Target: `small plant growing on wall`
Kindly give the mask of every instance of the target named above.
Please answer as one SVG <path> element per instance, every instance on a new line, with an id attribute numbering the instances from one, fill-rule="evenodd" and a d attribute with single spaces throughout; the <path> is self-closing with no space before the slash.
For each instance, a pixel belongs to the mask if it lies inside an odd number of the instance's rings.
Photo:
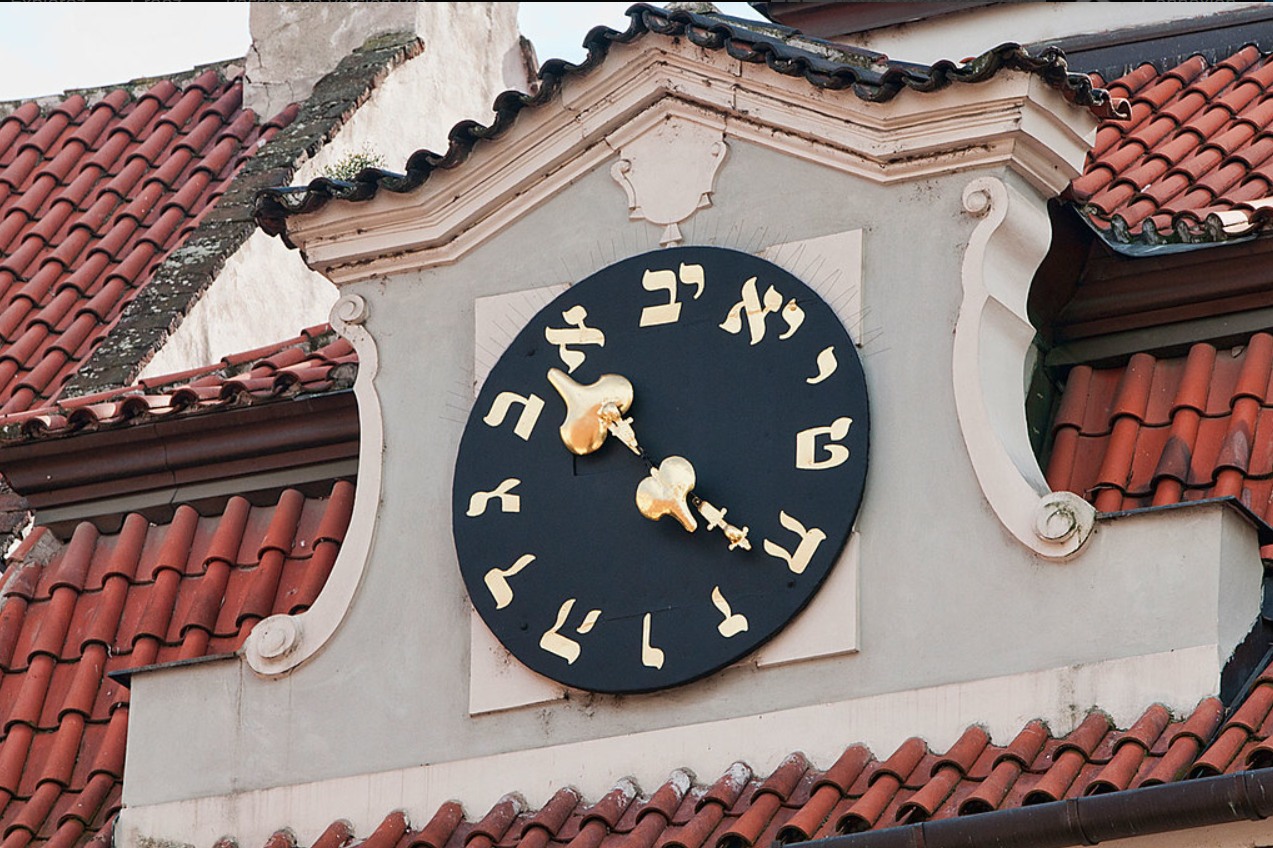
<path id="1" fill-rule="evenodd" d="M 383 168 L 385 164 L 385 159 L 384 155 L 365 146 L 360 150 L 349 152 L 326 167 L 322 172 L 322 176 L 332 180 L 347 181 L 354 181 L 357 175 L 363 170 L 369 168 Z"/>

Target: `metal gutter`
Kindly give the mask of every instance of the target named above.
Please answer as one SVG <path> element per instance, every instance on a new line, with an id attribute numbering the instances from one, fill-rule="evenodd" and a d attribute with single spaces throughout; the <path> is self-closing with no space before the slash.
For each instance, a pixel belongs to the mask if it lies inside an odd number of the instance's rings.
<path id="1" fill-rule="evenodd" d="M 126 688 L 131 688 L 132 680 L 135 675 L 207 664 L 224 662 L 239 658 L 239 652 L 215 654 L 127 668 L 122 668 L 106 672 L 106 677 L 120 684 Z"/>
<path id="2" fill-rule="evenodd" d="M 811 846 L 818 848 L 1062 848 L 1204 827 L 1267 819 L 1273 812 L 1273 769 L 1261 769 L 1065 800 L 955 818 L 936 820 L 792 844 L 788 848 Z"/>
<path id="3" fill-rule="evenodd" d="M 1097 513 L 1096 520 L 1101 521 L 1111 520 L 1123 517 L 1191 509 L 1213 505 L 1220 505 L 1228 507 L 1236 511 L 1255 528 L 1259 545 L 1273 544 L 1273 527 L 1236 496 L 1218 496 L 1209 498 L 1160 505 Z"/>

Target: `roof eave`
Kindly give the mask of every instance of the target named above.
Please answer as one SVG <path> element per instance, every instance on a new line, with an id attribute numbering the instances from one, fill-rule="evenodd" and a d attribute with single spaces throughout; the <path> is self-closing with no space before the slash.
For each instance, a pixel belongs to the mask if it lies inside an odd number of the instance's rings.
<path id="1" fill-rule="evenodd" d="M 1001 848 L 1061 848 L 1211 826 L 1266 819 L 1273 814 L 1273 769 L 1261 769 L 1062 800 L 975 815 L 924 822 L 794 844 L 788 848 L 957 848 L 991 845 Z"/>
<path id="2" fill-rule="evenodd" d="M 794 31 L 779 31 L 771 26 L 746 26 L 739 20 L 637 4 L 629 9 L 630 26 L 623 33 L 596 26 L 584 41 L 590 53 L 579 66 L 556 58 L 545 62 L 539 73 L 541 84 L 532 96 L 508 90 L 493 105 L 495 117 L 488 127 L 469 120 L 456 125 L 449 134 L 449 146 L 443 154 L 421 149 L 408 160 L 402 173 L 367 168 L 350 182 L 317 179 L 306 186 L 267 189 L 256 194 L 255 219 L 262 229 L 293 247 L 288 218 L 317 212 L 331 200 L 367 201 L 385 193 L 402 194 L 417 191 L 435 171 L 447 171 L 462 165 L 479 142 L 496 139 L 508 132 L 523 109 L 542 106 L 556 100 L 567 80 L 587 75 L 603 64 L 614 46 L 631 44 L 652 34 L 687 42 L 697 49 L 725 53 L 744 64 L 763 64 L 780 75 L 804 78 L 817 89 L 850 91 L 858 100 L 884 104 L 906 90 L 925 93 L 942 90 L 955 83 L 982 83 L 1007 70 L 1032 74 L 1075 107 L 1087 109 L 1095 117 L 1126 117 L 1129 105 L 1094 86 L 1087 75 L 1070 72 L 1063 53 L 1052 49 L 1034 57 L 1017 44 L 1005 43 L 962 65 L 944 61 L 928 66 L 892 61 L 883 55 L 805 37 Z"/>
<path id="3" fill-rule="evenodd" d="M 5 445 L 0 451 L 0 471 L 36 512 L 36 521 L 60 533 L 87 519 L 106 531 L 113 531 L 127 512 L 141 512 L 157 520 L 165 520 L 175 504 L 187 500 L 222 501 L 236 494 L 270 491 L 356 473 L 359 444 L 359 418 L 352 390 L 339 391 L 163 419 L 130 422 L 121 426 Z"/>

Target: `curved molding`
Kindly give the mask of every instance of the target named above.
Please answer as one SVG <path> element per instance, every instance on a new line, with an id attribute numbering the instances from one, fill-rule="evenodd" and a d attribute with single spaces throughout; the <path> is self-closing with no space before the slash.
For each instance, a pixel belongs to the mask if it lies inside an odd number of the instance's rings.
<path id="1" fill-rule="evenodd" d="M 618 148 L 619 160 L 611 167 L 611 176 L 626 193 L 630 220 L 644 220 L 663 229 L 659 244 L 664 247 L 679 245 L 684 241 L 679 226 L 699 210 L 710 206 L 718 174 L 727 156 L 728 145 L 724 138 L 724 120 L 706 121 L 702 117 L 673 112 L 657 123 L 625 139 Z M 620 139 L 613 137 L 608 140 L 614 147 Z"/>
<path id="2" fill-rule="evenodd" d="M 1096 120 L 1031 74 L 1006 72 L 973 86 L 957 86 L 876 104 L 851 95 L 839 96 L 719 52 L 705 52 L 687 41 L 673 45 L 625 45 L 592 73 L 564 87 L 557 106 L 532 111 L 518 121 L 504 138 L 476 149 L 464 167 L 436 170 L 422 186 L 402 195 L 382 190 L 367 203 L 329 202 L 318 212 L 288 217 L 287 237 L 304 252 L 307 262 L 338 285 L 454 263 L 595 169 L 610 169 L 630 138 L 652 133 L 669 117 L 681 125 L 723 126 L 725 143 L 745 142 L 884 185 L 983 167 L 1006 165 L 1049 197 L 1059 192 L 1080 173 Z"/>
<path id="3" fill-rule="evenodd" d="M 372 336 L 364 326 L 369 316 L 368 304 L 361 296 L 347 293 L 336 302 L 331 313 L 331 323 L 354 347 L 358 355 L 359 368 L 354 387 L 360 417 L 359 480 L 349 528 L 331 573 L 322 591 L 309 609 L 296 615 L 273 615 L 259 622 L 245 641 L 242 652 L 249 666 L 261 676 L 277 676 L 288 672 L 313 656 L 329 641 L 348 613 L 365 571 L 374 538 L 377 507 L 381 499 L 383 431 L 382 411 L 374 382 L 379 366 L 378 351 Z"/>
<path id="4" fill-rule="evenodd" d="M 1025 417 L 1025 377 L 1023 369 L 1035 332 L 1027 317 L 1026 306 L 1030 283 L 1050 244 L 1050 224 L 1042 202 L 1033 202 L 998 179 L 985 177 L 972 180 L 963 191 L 964 211 L 982 219 L 973 232 L 962 266 L 963 296 L 955 329 L 952 367 L 957 414 L 964 440 L 982 491 L 1002 524 L 1017 540 L 1036 553 L 1050 559 L 1065 559 L 1079 552 L 1091 534 L 1095 509 L 1073 493 L 1050 491 L 1031 449 Z"/>

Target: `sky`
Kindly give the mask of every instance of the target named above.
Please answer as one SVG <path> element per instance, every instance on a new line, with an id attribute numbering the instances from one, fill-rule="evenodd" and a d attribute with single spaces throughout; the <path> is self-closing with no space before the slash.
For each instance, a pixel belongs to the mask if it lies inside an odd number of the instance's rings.
<path id="1" fill-rule="evenodd" d="M 56 94 L 71 88 L 99 87 L 186 70 L 197 65 L 245 55 L 249 44 L 248 3 L 173 2 L 84 3 L 22 2 L 0 4 L 0 102 Z M 523 33 L 533 41 L 540 62 L 553 57 L 577 61 L 585 56 L 580 44 L 590 28 L 601 23 L 616 29 L 626 29 L 628 2 L 522 2 L 518 19 Z M 717 3 L 726 14 L 756 19 L 760 16 L 745 2 Z"/>

